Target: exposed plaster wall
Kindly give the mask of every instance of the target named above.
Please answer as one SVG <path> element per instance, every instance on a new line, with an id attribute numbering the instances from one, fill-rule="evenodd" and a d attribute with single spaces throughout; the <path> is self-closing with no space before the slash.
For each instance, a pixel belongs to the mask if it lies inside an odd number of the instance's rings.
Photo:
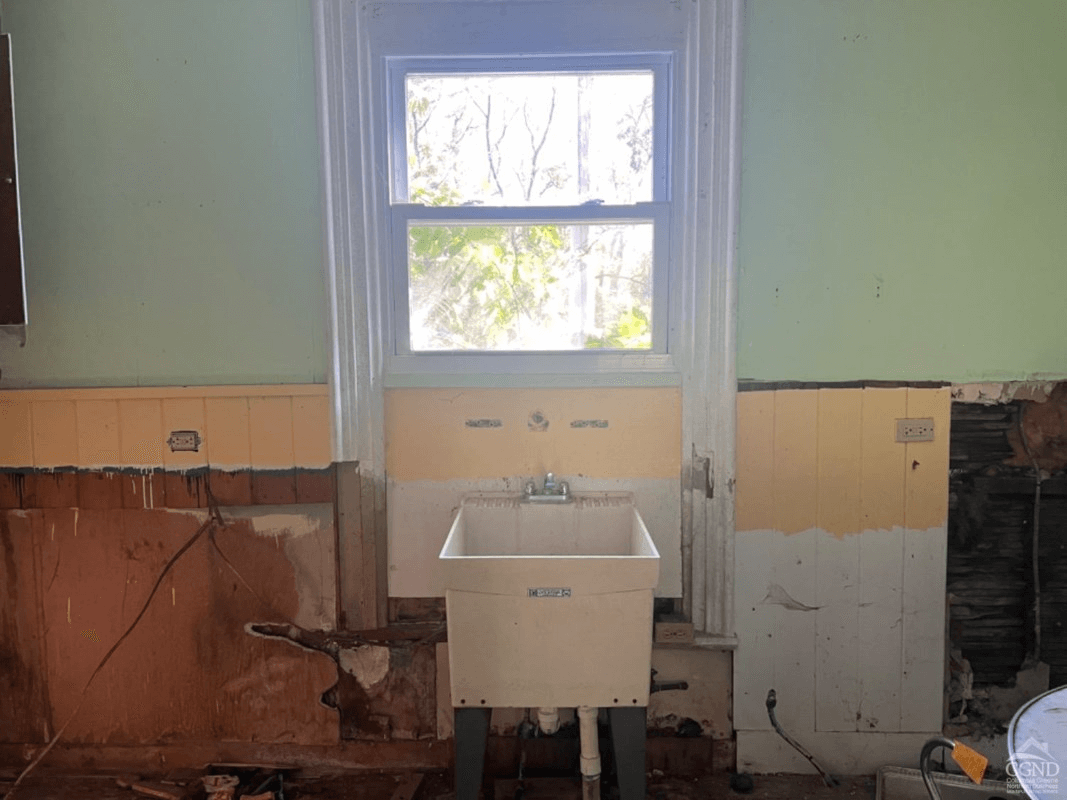
<path id="1" fill-rule="evenodd" d="M 253 589 L 244 586 L 205 536 L 180 559 L 164 580 L 144 617 L 93 683 L 64 740 L 71 743 L 130 744 L 217 740 L 327 744 L 338 742 L 337 716 L 318 701 L 337 676 L 329 658 L 245 634 L 247 621 L 295 619 L 313 627 L 333 627 L 333 552 L 332 507 L 304 506 L 278 526 L 275 513 L 252 509 L 227 514 L 231 522 L 215 536 L 219 547 Z M 15 573 L 16 596 L 5 599 L 5 613 L 38 610 L 25 626 L 4 629 L 0 651 L 20 652 L 24 670 L 40 676 L 48 690 L 43 701 L 18 704 L 15 730 L 36 732 L 29 741 L 41 741 L 71 716 L 80 701 L 82 687 L 99 661 L 135 617 L 166 562 L 207 516 L 203 511 L 64 508 L 2 511 L 5 537 L 22 543 L 6 567 Z"/>
<path id="2" fill-rule="evenodd" d="M 26 347 L 0 337 L 1 386 L 102 386 L 324 382 L 327 360 L 314 76 L 310 4 L 293 0 L 190 0 L 178 4 L 116 0 L 4 0 L 3 30 L 11 35 L 29 321 Z"/>
<path id="3" fill-rule="evenodd" d="M 1067 25 L 1067 5 L 1060 0 L 1029 0 L 1024 5 L 992 1 L 872 2 L 865 0 L 759 0 L 747 4 L 744 35 L 744 111 L 742 184 L 738 258 L 740 270 L 737 374 L 746 379 L 823 381 L 865 379 L 982 381 L 1067 378 L 1061 321 L 1067 282 L 1062 255 L 1067 249 L 1067 193 L 1066 105 L 1067 53 L 1061 42 Z"/>

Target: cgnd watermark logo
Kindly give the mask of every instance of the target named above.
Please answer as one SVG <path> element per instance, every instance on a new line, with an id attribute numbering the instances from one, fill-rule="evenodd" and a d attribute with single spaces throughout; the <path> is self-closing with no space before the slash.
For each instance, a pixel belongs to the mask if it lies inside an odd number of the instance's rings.
<path id="1" fill-rule="evenodd" d="M 1027 790 L 1044 793 L 1057 793 L 1059 786 L 1060 764 L 1052 757 L 1047 744 L 1030 737 L 1009 759 L 1006 769 L 1008 776 L 1008 790 L 1021 792 Z"/>

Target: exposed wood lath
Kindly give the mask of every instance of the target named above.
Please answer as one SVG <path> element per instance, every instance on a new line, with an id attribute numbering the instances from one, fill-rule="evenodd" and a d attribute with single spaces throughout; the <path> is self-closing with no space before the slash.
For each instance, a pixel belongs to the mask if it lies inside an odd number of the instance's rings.
<path id="1" fill-rule="evenodd" d="M 1032 469 L 1004 465 L 1014 455 L 1008 436 L 1016 430 L 1022 403 L 989 406 L 955 403 L 952 413 L 948 578 L 946 586 L 952 599 L 950 636 L 970 662 L 976 684 L 1010 684 L 1034 645 L 1032 546 L 1035 479 Z M 1059 471 L 1043 481 L 1040 512 L 1039 565 L 1042 594 L 1042 637 L 1040 659 L 1051 666 L 1051 685 L 1067 682 L 1067 475 Z"/>

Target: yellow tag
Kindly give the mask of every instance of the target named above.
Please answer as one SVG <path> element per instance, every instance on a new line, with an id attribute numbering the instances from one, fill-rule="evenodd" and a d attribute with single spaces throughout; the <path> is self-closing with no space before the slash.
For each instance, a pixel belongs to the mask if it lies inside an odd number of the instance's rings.
<path id="1" fill-rule="evenodd" d="M 951 752 L 952 757 L 968 777 L 976 784 L 981 784 L 988 764 L 988 759 L 975 750 L 961 743 L 956 741 Z"/>

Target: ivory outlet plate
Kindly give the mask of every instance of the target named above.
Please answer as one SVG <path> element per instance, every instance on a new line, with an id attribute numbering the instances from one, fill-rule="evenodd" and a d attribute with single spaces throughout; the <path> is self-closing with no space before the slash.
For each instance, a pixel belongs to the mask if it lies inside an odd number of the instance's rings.
<path id="1" fill-rule="evenodd" d="M 171 432 L 169 437 L 166 441 L 172 452 L 187 451 L 197 452 L 202 441 L 198 432 L 194 430 L 178 430 Z"/>
<path id="2" fill-rule="evenodd" d="M 906 418 L 897 420 L 896 441 L 905 443 L 914 442 L 932 442 L 935 438 L 933 418 Z"/>

